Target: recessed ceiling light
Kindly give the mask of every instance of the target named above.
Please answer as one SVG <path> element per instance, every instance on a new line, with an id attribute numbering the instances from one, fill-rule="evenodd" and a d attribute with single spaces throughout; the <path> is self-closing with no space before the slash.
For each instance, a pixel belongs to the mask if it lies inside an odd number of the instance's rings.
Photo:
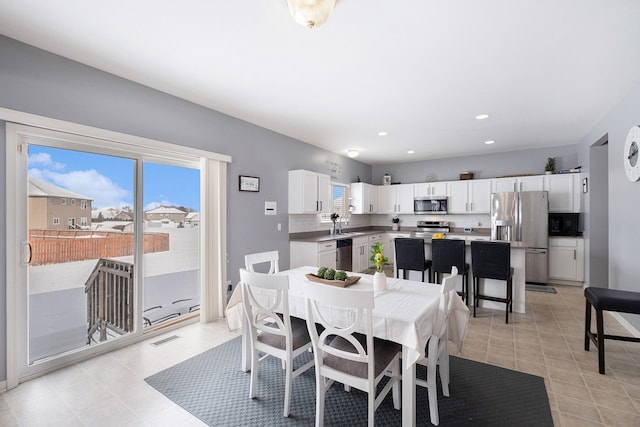
<path id="1" fill-rule="evenodd" d="M 479 114 L 481 115 L 477 115 L 476 118 L 478 120 L 483 120 L 489 118 L 489 115 L 487 114 Z"/>
<path id="2" fill-rule="evenodd" d="M 415 150 L 410 150 L 409 149 L 408 154 L 415 154 Z"/>
<path id="3" fill-rule="evenodd" d="M 494 144 L 496 142 L 493 140 L 492 140 L 485 141 L 485 144 L 490 145 L 490 144 Z"/>
<path id="4" fill-rule="evenodd" d="M 378 133 L 379 136 L 385 136 L 389 134 L 385 131 L 381 131 L 379 132 Z"/>
<path id="5" fill-rule="evenodd" d="M 353 158 L 357 157 L 359 155 L 359 151 L 354 149 L 351 149 L 347 151 L 347 153 L 348 157 Z"/>

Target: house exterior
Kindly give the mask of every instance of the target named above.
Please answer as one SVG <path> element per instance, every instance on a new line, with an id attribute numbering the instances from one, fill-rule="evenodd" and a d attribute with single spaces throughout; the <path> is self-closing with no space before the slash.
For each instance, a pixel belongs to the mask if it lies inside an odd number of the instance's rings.
<path id="1" fill-rule="evenodd" d="M 146 221 L 171 221 L 177 223 L 184 223 L 187 213 L 179 209 L 172 207 L 167 207 L 161 206 L 147 211 L 146 210 L 144 216 Z"/>
<path id="2" fill-rule="evenodd" d="M 47 229 L 62 230 L 91 228 L 91 198 L 65 189 L 40 179 L 28 178 L 28 223 L 30 229 Z"/>

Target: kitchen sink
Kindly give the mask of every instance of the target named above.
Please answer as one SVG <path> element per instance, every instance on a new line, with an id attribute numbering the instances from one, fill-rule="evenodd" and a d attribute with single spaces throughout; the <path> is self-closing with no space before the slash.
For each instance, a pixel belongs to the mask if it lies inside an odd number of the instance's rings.
<path id="1" fill-rule="evenodd" d="M 346 233 L 337 234 L 333 237 L 340 238 L 346 238 L 355 237 L 367 234 L 368 233 L 362 232 L 344 232 Z"/>

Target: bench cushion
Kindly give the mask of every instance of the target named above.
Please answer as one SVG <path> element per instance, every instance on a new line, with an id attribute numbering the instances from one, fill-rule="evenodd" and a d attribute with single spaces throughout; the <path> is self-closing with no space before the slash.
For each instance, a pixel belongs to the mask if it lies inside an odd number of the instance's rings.
<path id="1" fill-rule="evenodd" d="M 584 292 L 585 297 L 596 310 L 620 312 L 640 314 L 640 292 L 634 292 L 611 289 L 592 287 L 587 287 Z"/>

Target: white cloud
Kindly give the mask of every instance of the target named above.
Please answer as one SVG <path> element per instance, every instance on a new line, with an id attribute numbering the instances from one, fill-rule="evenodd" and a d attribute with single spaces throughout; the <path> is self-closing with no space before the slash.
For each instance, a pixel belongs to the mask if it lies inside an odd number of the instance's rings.
<path id="1" fill-rule="evenodd" d="M 33 166 L 40 165 L 48 167 L 46 168 L 51 168 L 55 170 L 60 170 L 64 169 L 66 165 L 58 162 L 54 162 L 51 157 L 48 153 L 36 153 L 28 155 L 28 162 L 29 166 Z"/>
<path id="2" fill-rule="evenodd" d="M 113 206 L 120 207 L 133 204 L 131 192 L 122 188 L 116 183 L 109 178 L 99 173 L 93 169 L 82 171 L 74 171 L 66 173 L 60 173 L 45 169 L 29 169 L 29 176 L 46 180 L 69 190 L 89 197 L 93 199 L 92 207 L 97 208 L 109 206 Z"/>

